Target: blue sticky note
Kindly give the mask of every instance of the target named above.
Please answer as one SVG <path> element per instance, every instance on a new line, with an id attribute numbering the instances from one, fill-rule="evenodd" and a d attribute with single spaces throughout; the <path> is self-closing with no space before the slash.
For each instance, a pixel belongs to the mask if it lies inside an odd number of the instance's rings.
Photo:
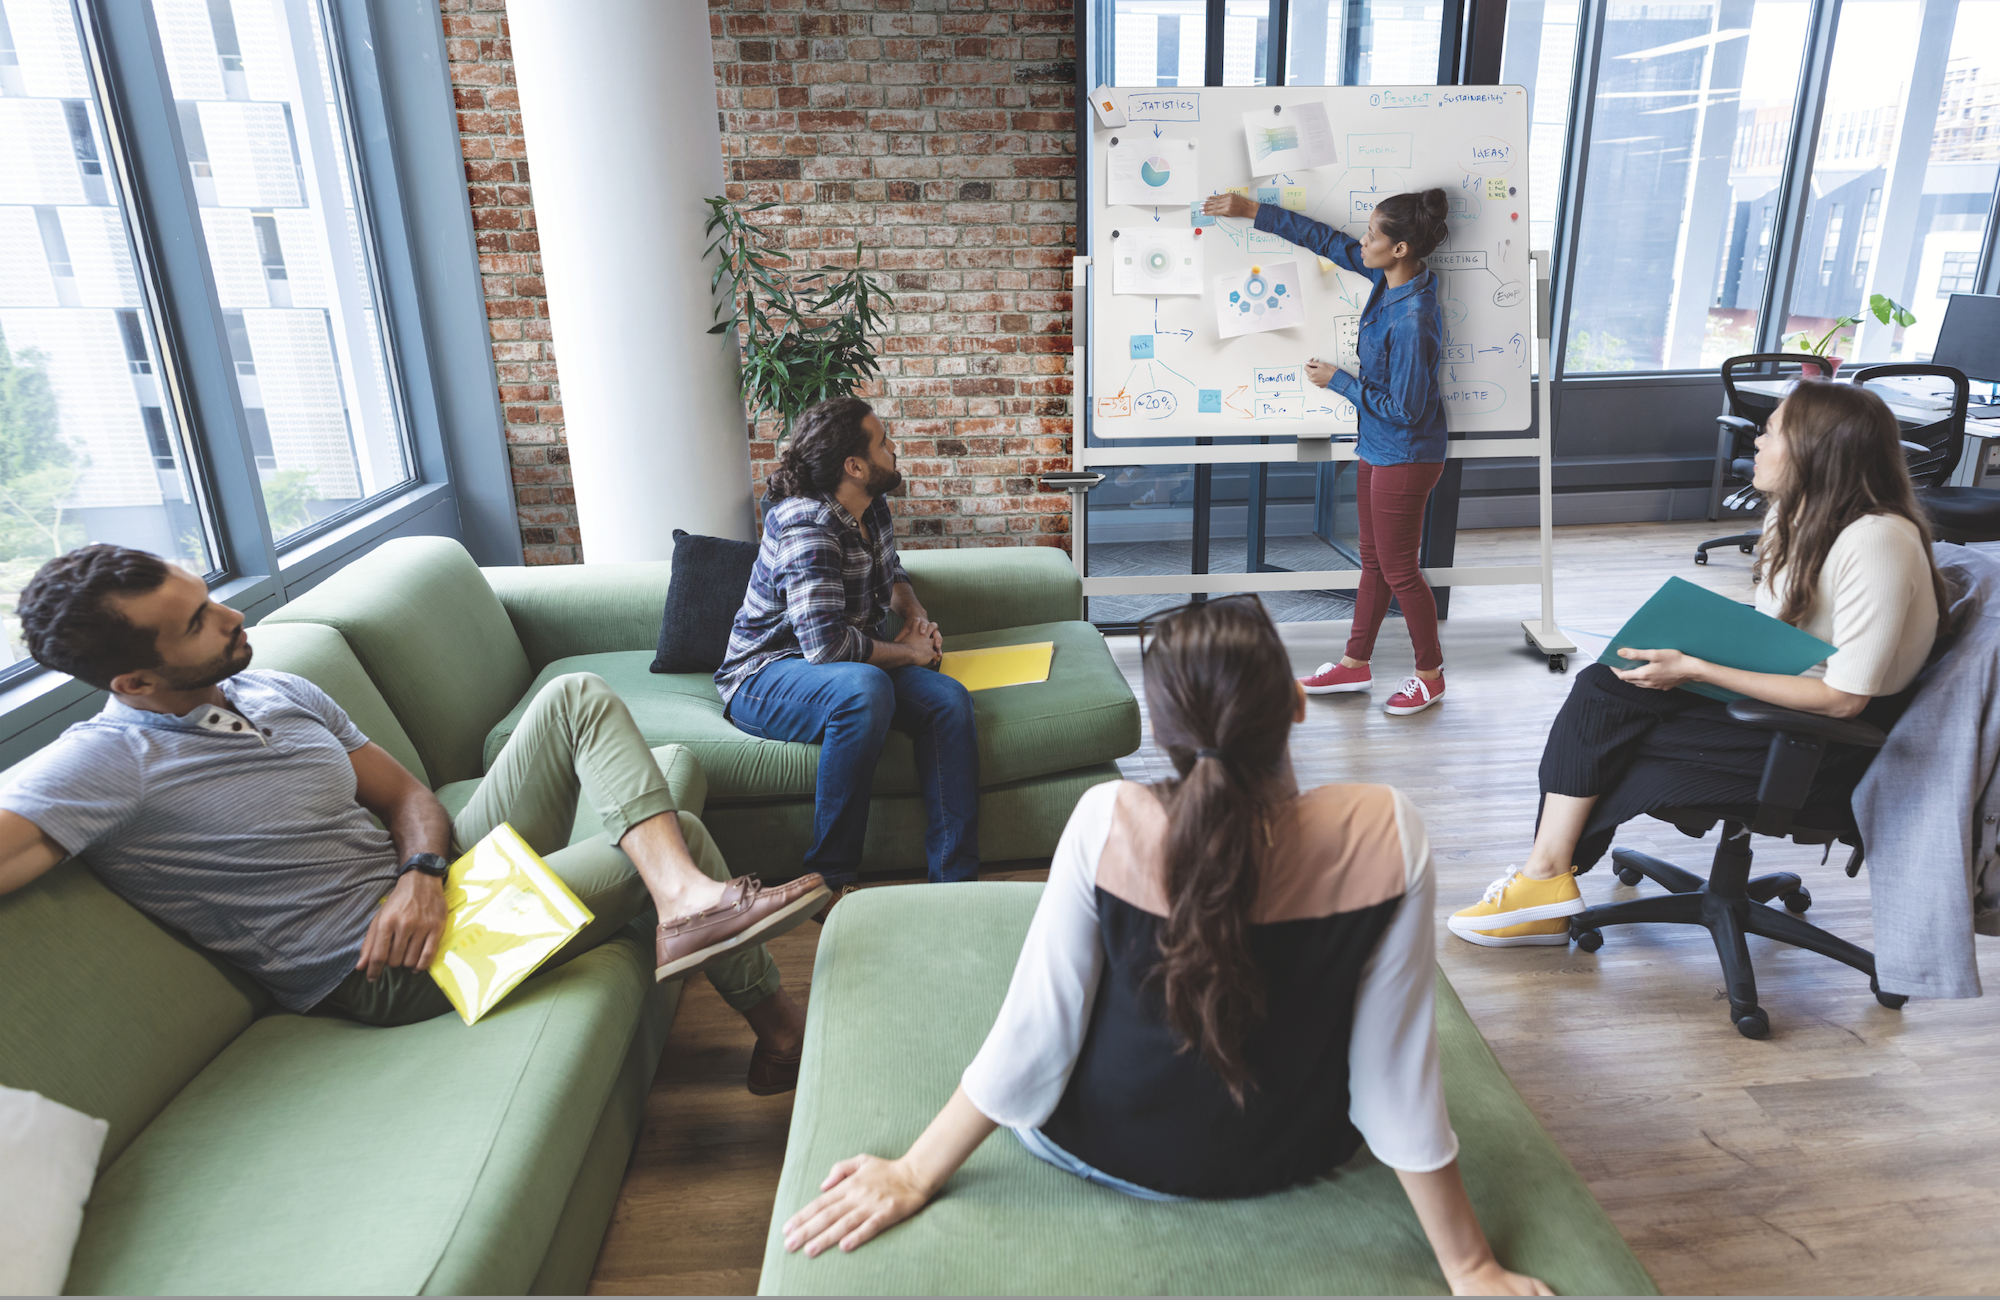
<path id="1" fill-rule="evenodd" d="M 1191 224 L 1195 227 L 1203 227 L 1215 225 L 1217 218 L 1202 211 L 1203 201 L 1197 200 L 1190 203 L 1191 215 Z"/>
<path id="2" fill-rule="evenodd" d="M 1200 389 L 1198 395 L 1198 413 L 1220 413 L 1222 408 L 1220 389 Z"/>
<path id="3" fill-rule="evenodd" d="M 1154 335 L 1132 335 L 1130 345 L 1130 355 L 1133 360 L 1154 358 Z"/>
<path id="4" fill-rule="evenodd" d="M 1259 187 L 1256 191 L 1256 199 L 1261 204 L 1280 204 L 1280 187 Z"/>

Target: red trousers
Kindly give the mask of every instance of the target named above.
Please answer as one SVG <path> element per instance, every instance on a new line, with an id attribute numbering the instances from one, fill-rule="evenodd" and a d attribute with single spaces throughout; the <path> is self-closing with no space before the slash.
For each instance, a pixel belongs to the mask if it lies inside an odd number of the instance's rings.
<path id="1" fill-rule="evenodd" d="M 1435 599 L 1422 574 L 1419 559 L 1424 516 L 1429 496 L 1442 475 L 1443 463 L 1408 463 L 1378 467 L 1357 460 L 1357 504 L 1359 519 L 1359 548 L 1363 569 L 1346 656 L 1359 661 L 1369 661 L 1393 592 L 1399 604 L 1414 647 L 1416 669 L 1434 671 L 1442 665 Z"/>

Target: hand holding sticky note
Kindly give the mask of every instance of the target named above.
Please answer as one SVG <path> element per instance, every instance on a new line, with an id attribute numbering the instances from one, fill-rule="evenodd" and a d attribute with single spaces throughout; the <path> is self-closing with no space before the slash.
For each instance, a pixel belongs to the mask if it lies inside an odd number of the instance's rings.
<path id="1" fill-rule="evenodd" d="M 1835 653 L 1835 647 L 1779 620 L 1678 577 L 1671 577 L 1623 626 L 1597 661 L 1615 669 L 1631 670 L 1644 662 L 1619 656 L 1618 649 L 1671 649 L 1716 664 L 1745 671 L 1796 676 Z M 1722 702 L 1744 697 L 1739 693 L 1692 681 L 1678 687 Z"/>

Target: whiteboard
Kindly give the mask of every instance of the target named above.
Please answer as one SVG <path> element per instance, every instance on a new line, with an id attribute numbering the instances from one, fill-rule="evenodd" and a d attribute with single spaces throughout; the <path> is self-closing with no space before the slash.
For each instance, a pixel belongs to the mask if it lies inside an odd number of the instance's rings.
<path id="1" fill-rule="evenodd" d="M 1087 179 L 1091 267 L 1086 279 L 1087 422 L 1098 438 L 1290 435 L 1318 439 L 1355 431 L 1355 412 L 1343 398 L 1304 380 L 1304 362 L 1315 356 L 1355 369 L 1359 320 L 1372 284 L 1242 220 L 1197 218 L 1189 205 L 1111 204 L 1114 149 L 1124 197 L 1132 197 L 1134 175 L 1167 194 L 1186 191 L 1190 158 L 1198 198 L 1237 187 L 1359 237 L 1380 197 L 1439 186 L 1450 196 L 1449 239 L 1427 261 L 1436 276 L 1444 337 L 1438 379 L 1453 432 L 1518 431 L 1531 424 L 1533 324 L 1528 228 L 1527 96 L 1519 86 L 1121 88 L 1126 125 L 1108 129 L 1095 117 Z M 1336 161 L 1301 171 L 1256 171 L 1252 147 L 1312 148 L 1320 117 L 1312 104 L 1322 104 Z M 1198 247 L 1199 295 L 1114 291 L 1167 273 L 1167 251 L 1187 248 Z M 1270 305 L 1273 319 L 1303 319 L 1300 325 L 1224 337 L 1217 310 L 1233 293 L 1237 312 Z M 1296 262 L 1295 288 L 1278 295 L 1275 275 Z"/>

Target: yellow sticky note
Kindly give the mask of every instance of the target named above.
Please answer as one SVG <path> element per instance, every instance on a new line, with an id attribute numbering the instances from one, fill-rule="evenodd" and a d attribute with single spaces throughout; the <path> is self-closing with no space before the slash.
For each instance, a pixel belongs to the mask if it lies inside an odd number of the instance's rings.
<path id="1" fill-rule="evenodd" d="M 973 691 L 1046 681 L 1050 671 L 1054 646 L 1052 640 L 1036 643 L 962 651 L 947 651 L 942 656 L 940 671 Z"/>
<path id="2" fill-rule="evenodd" d="M 1505 178 L 1500 177 L 1487 178 L 1485 197 L 1491 200 L 1502 200 L 1508 197 L 1508 186 Z"/>
<path id="3" fill-rule="evenodd" d="M 1244 186 L 1226 187 L 1220 192 L 1229 194 L 1240 195 L 1247 198 L 1251 196 L 1251 191 L 1250 187 Z"/>
<path id="4" fill-rule="evenodd" d="M 1322 273 L 1333 272 L 1336 268 L 1336 264 L 1329 259 L 1323 256 L 1317 256 L 1317 260 L 1319 269 Z"/>
<path id="5" fill-rule="evenodd" d="M 1304 211 L 1306 206 L 1306 192 L 1304 186 L 1287 186 L 1280 189 L 1280 206 L 1285 209 L 1296 211 Z"/>
<path id="6" fill-rule="evenodd" d="M 592 914 L 509 824 L 502 823 L 449 868 L 444 890 L 448 918 L 429 972 L 469 1026 L 478 1020 L 594 919 Z"/>

